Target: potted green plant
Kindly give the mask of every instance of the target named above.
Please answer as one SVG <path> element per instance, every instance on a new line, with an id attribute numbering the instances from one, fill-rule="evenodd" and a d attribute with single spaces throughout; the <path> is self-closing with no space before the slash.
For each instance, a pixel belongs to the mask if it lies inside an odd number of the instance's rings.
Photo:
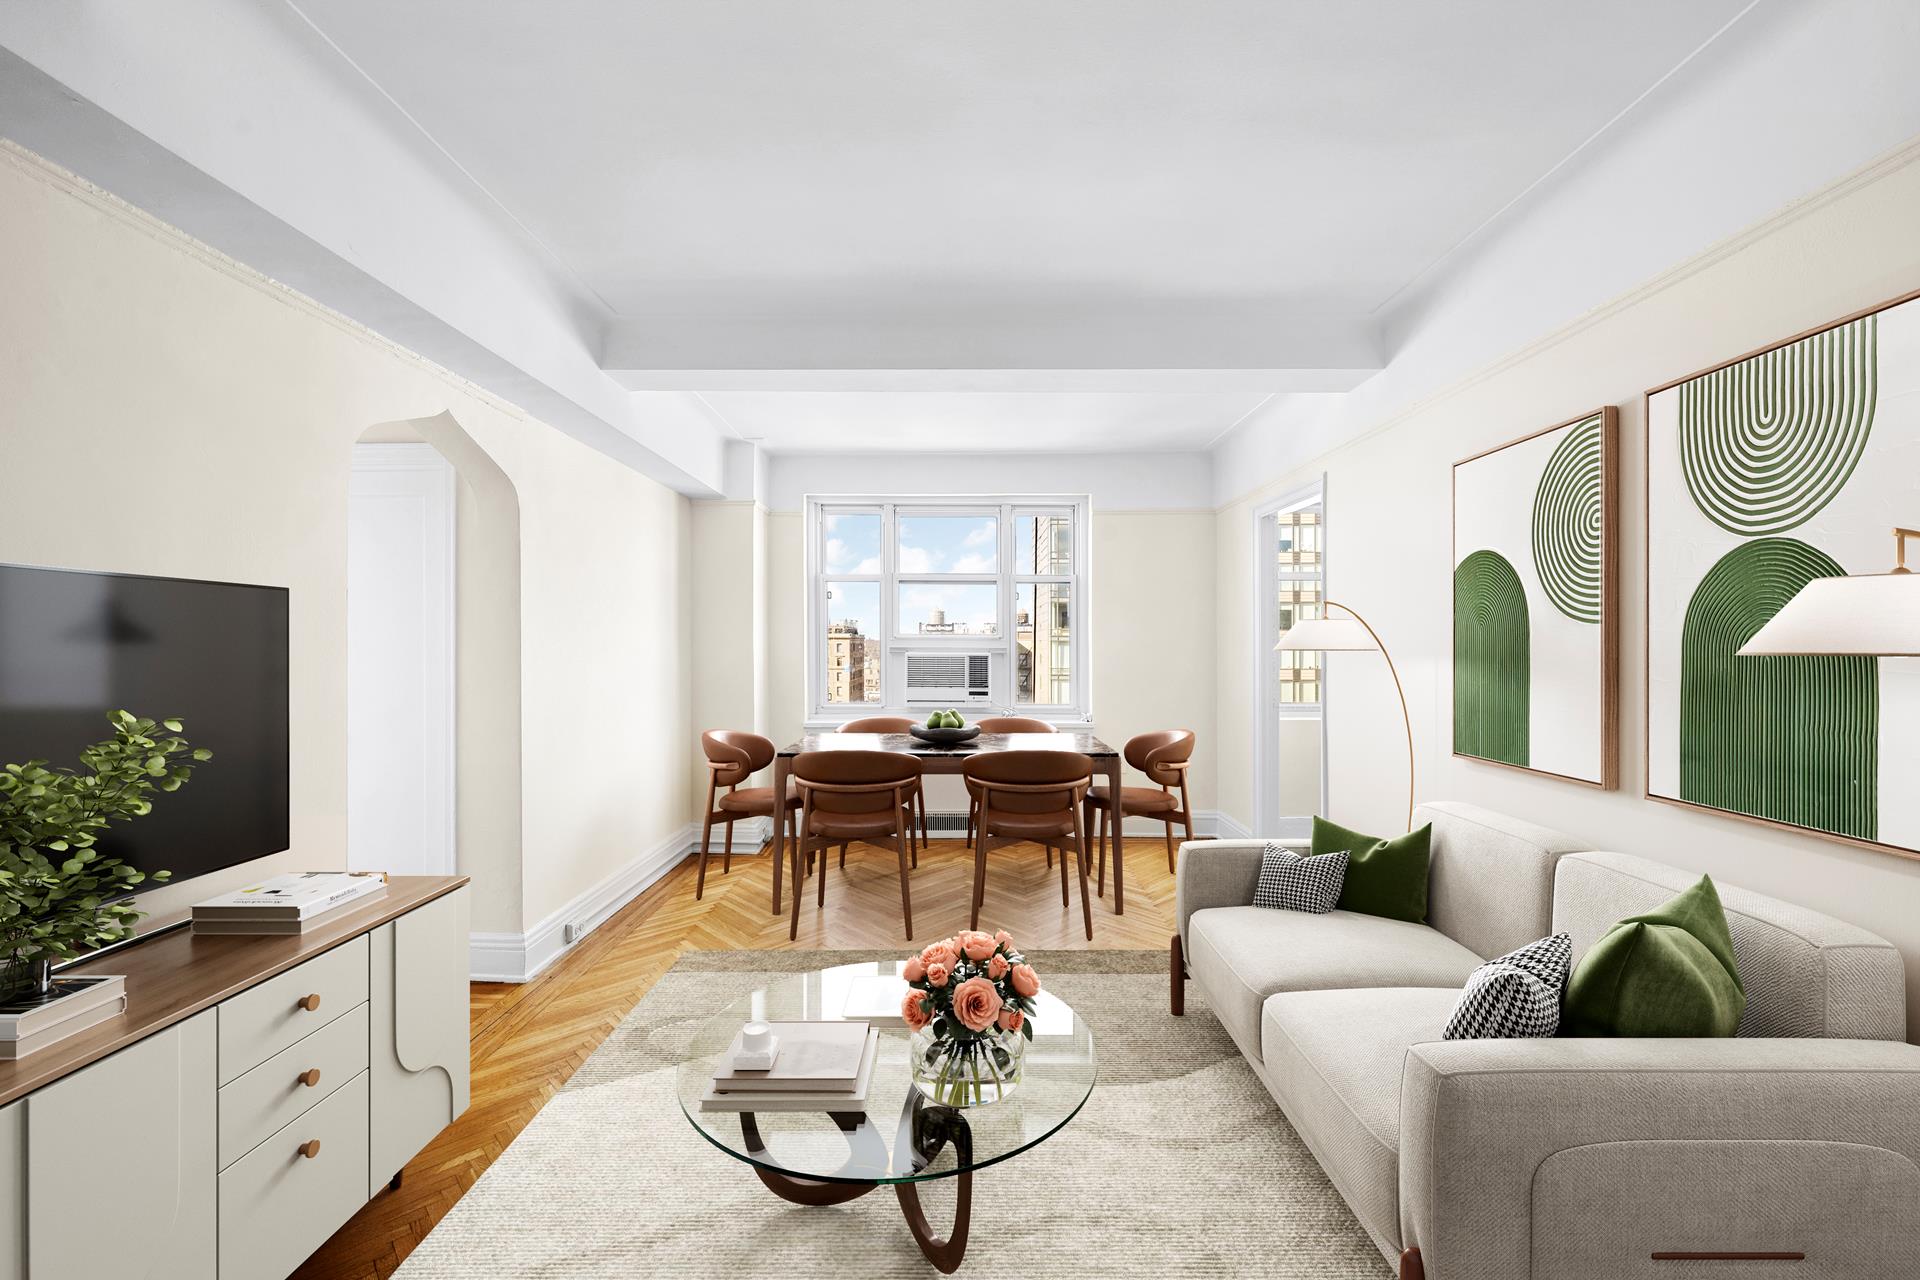
<path id="1" fill-rule="evenodd" d="M 173 792 L 190 780 L 195 764 L 210 759 L 212 752 L 189 745 L 180 719 L 151 720 L 118 709 L 107 715 L 113 735 L 80 751 L 81 769 L 51 768 L 41 759 L 0 767 L 0 999 L 50 990 L 52 965 L 124 939 L 144 913 L 125 900 L 147 875 L 96 848 L 97 839 L 111 826 L 149 814 L 155 792 Z M 170 874 L 160 870 L 152 879 L 162 881 Z"/>

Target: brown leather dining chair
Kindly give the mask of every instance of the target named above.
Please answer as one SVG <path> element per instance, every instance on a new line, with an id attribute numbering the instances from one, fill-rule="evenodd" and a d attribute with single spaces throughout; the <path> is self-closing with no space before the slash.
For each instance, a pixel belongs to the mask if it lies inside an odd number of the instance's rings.
<path id="1" fill-rule="evenodd" d="M 822 854 L 817 883 L 817 905 L 823 909 L 828 872 L 824 850 L 836 844 L 841 848 L 842 866 L 848 844 L 857 841 L 894 848 L 898 856 L 905 936 L 912 939 L 909 873 L 913 795 L 923 776 L 919 759 L 904 754 L 880 751 L 820 751 L 799 753 L 791 762 L 792 775 L 802 801 L 793 853 L 794 898 L 789 939 L 796 940 L 803 880 L 802 861 L 818 850 Z"/>
<path id="2" fill-rule="evenodd" d="M 840 732 L 867 734 L 908 734 L 917 722 L 907 717 L 874 716 L 853 720 L 840 726 Z M 911 860 L 912 866 L 917 867 L 917 851 L 926 847 L 929 837 L 928 823 L 923 786 L 915 788 L 914 802 L 918 817 L 919 841 Z"/>
<path id="3" fill-rule="evenodd" d="M 1093 761 L 1082 753 L 1017 749 L 971 757 L 962 764 L 969 786 L 978 788 L 980 810 L 975 848 L 975 866 L 970 925 L 977 930 L 985 893 L 987 856 L 995 838 L 1004 842 L 1037 841 L 1059 850 L 1063 908 L 1070 905 L 1067 865 L 1070 853 L 1077 869 L 1086 939 L 1093 938 L 1092 914 L 1088 892 L 1088 853 L 1084 803 L 1092 782 Z"/>
<path id="4" fill-rule="evenodd" d="M 801 804 L 798 792 L 790 786 L 782 813 L 776 804 L 772 787 L 742 787 L 738 785 L 773 762 L 776 748 L 770 739 L 744 731 L 714 730 L 701 734 L 710 776 L 696 888 L 696 900 L 703 896 L 712 828 L 715 822 L 725 823 L 722 875 L 729 873 L 734 822 L 744 817 L 765 816 L 774 818 L 775 857 L 784 855 L 791 824 L 790 815 Z"/>
<path id="5" fill-rule="evenodd" d="M 1175 871 L 1174 823 L 1184 824 L 1186 839 L 1194 839 L 1192 811 L 1188 796 L 1187 776 L 1196 736 L 1188 730 L 1164 730 L 1135 736 L 1127 741 L 1123 750 L 1124 760 L 1158 786 L 1154 787 L 1121 787 L 1121 815 L 1113 817 L 1112 798 L 1107 787 L 1095 786 L 1087 796 L 1088 825 L 1094 826 L 1096 818 L 1099 853 L 1098 890 L 1103 896 L 1109 823 L 1123 821 L 1126 816 L 1142 816 L 1164 821 L 1169 873 Z"/>
<path id="6" fill-rule="evenodd" d="M 1054 726 L 1046 721 L 1031 717 L 1004 716 L 982 718 L 974 723 L 981 733 L 1004 734 L 1050 734 L 1056 731 Z M 980 795 L 970 779 L 966 783 L 969 797 L 966 843 L 970 848 L 974 838 L 974 830 Z M 1048 849 L 1048 865 L 1052 866 L 1052 850 Z"/>

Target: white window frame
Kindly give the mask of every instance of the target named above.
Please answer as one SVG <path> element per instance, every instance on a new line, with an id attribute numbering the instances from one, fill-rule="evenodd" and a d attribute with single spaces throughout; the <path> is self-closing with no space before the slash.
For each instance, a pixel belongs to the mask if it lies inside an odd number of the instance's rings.
<path id="1" fill-rule="evenodd" d="M 834 724 L 871 715 L 909 713 L 898 688 L 907 650 L 955 649 L 993 653 L 991 713 L 1030 714 L 1063 726 L 1091 724 L 1092 684 L 1089 658 L 1092 623 L 1090 501 L 1086 495 L 966 495 L 944 496 L 808 495 L 805 500 L 804 555 L 807 586 L 804 641 L 808 728 L 831 728 Z M 826 703 L 826 589 L 828 582 L 877 582 L 879 590 L 878 638 L 883 646 L 880 701 L 855 704 Z M 1069 585 L 1072 612 L 1069 642 L 1071 697 L 1068 704 L 1028 704 L 1015 700 L 1017 638 L 1014 620 L 1019 588 L 1030 583 Z M 898 567 L 898 519 L 906 516 L 970 516 L 998 516 L 997 571 L 991 574 L 902 574 Z M 958 584 L 985 583 L 997 586 L 998 636 L 899 634 L 899 590 L 910 583 Z M 878 514 L 881 519 L 881 572 L 877 575 L 826 573 L 825 518 L 828 514 Z M 1015 566 L 1015 521 L 1022 515 L 1065 515 L 1071 519 L 1071 571 L 1063 574 L 1021 573 Z M 990 713 L 988 708 L 977 708 L 971 715 Z"/>
<path id="2" fill-rule="evenodd" d="M 1327 595 L 1329 534 L 1327 480 L 1324 472 L 1317 480 L 1257 505 L 1252 512 L 1251 530 L 1254 607 L 1253 614 L 1252 675 L 1259 714 L 1253 729 L 1252 774 L 1256 831 L 1271 830 L 1282 815 L 1270 812 L 1274 787 L 1271 771 L 1278 767 L 1278 724 L 1281 719 L 1319 719 L 1321 744 L 1320 813 L 1328 809 L 1329 777 L 1327 717 L 1329 674 L 1324 661 L 1319 668 L 1319 701 L 1315 703 L 1280 703 L 1277 696 L 1278 659 L 1274 651 L 1278 577 L 1272 558 L 1273 547 L 1267 538 L 1270 520 L 1314 504 L 1320 506 L 1320 580 L 1323 603 Z"/>

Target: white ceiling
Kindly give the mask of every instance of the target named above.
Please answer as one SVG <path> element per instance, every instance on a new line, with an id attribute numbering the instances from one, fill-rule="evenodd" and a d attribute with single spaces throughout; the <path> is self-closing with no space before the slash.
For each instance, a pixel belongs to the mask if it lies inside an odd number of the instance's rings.
<path id="1" fill-rule="evenodd" d="M 1612 0 L 1606 5 L 1540 4 L 1537 0 L 1380 0 L 1369 4 L 1113 0 L 913 5 L 891 0 L 735 0 L 711 5 L 582 0 L 476 6 L 469 0 L 288 0 L 328 43 L 339 72 L 511 222 L 605 311 L 600 363 L 630 388 L 701 390 L 727 427 L 772 449 L 1171 449 L 1204 447 L 1269 392 L 1348 389 L 1380 367 L 1379 328 L 1394 300 L 1608 125 L 1743 10 L 1749 0 Z"/>
<path id="2" fill-rule="evenodd" d="M 1148 452 L 1204 450 L 1268 398 L 1260 394 L 905 392 L 709 392 L 702 396 L 729 429 L 773 452 L 868 450 L 908 452 Z"/>

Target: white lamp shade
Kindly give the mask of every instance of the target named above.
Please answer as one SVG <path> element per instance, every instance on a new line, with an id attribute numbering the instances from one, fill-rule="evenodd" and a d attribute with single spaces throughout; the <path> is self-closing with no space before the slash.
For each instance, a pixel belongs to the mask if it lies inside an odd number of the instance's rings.
<path id="1" fill-rule="evenodd" d="M 1742 656 L 1814 655 L 1872 656 L 1920 656 L 1920 574 L 1889 574 L 1823 578 L 1809 582 L 1737 652 Z"/>
<path id="2" fill-rule="evenodd" d="M 1376 651 L 1379 646 L 1365 627 L 1349 616 L 1302 620 L 1283 633 L 1275 647 L 1275 651 Z"/>

